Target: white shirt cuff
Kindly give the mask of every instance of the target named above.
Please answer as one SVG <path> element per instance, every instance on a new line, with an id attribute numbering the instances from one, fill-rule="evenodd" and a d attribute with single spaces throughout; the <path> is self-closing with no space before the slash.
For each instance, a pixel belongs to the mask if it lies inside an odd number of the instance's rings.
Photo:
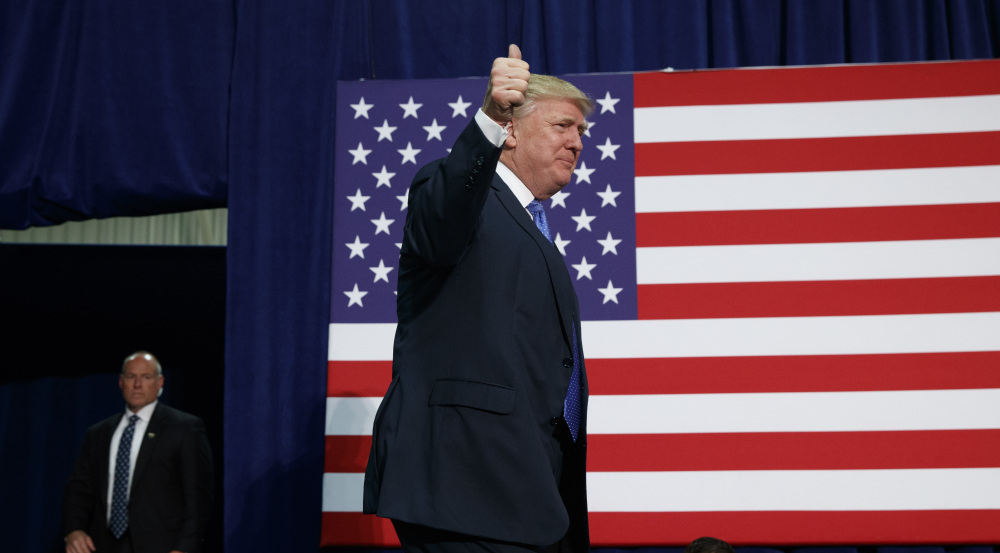
<path id="1" fill-rule="evenodd" d="M 478 125 L 487 139 L 496 147 L 502 147 L 509 133 L 505 127 L 502 127 L 486 115 L 481 108 L 476 111 L 475 119 Z"/>

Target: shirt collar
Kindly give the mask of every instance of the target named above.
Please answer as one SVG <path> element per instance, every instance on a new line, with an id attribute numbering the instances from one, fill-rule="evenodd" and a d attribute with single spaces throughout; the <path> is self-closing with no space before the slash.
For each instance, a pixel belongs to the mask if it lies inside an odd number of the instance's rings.
<path id="1" fill-rule="evenodd" d="M 496 175 L 497 173 L 519 201 L 522 207 L 526 207 L 531 201 L 535 199 L 532 193 L 520 179 L 506 166 L 502 162 L 497 164 Z"/>
<path id="2" fill-rule="evenodd" d="M 143 407 L 139 411 L 133 414 L 138 415 L 141 420 L 148 423 L 157 404 L 158 404 L 158 400 L 157 400 Z M 133 413 L 127 406 L 124 416 L 127 420 Z"/>

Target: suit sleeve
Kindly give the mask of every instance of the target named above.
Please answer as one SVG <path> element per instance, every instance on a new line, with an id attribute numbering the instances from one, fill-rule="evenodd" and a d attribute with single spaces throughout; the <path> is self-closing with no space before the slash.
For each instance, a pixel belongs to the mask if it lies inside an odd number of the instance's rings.
<path id="1" fill-rule="evenodd" d="M 90 533 L 93 517 L 101 515 L 93 512 L 94 508 L 98 504 L 96 494 L 101 492 L 96 489 L 96 470 L 107 470 L 100 466 L 101 455 L 96 451 L 97 445 L 92 428 L 85 436 L 83 447 L 64 489 L 62 505 L 62 537 L 74 531 L 79 530 Z"/>
<path id="2" fill-rule="evenodd" d="M 405 236 L 407 250 L 421 258 L 431 266 L 444 267 L 455 265 L 471 240 L 491 186 L 502 149 L 491 144 L 473 119 L 462 132 L 447 158 L 426 166 L 417 173 L 410 190 Z"/>
<path id="3" fill-rule="evenodd" d="M 181 444 L 179 455 L 181 482 L 184 498 L 184 504 L 181 528 L 173 549 L 190 553 L 200 550 L 211 514 L 214 489 L 213 463 L 204 425 L 200 419 L 196 419 L 187 432 Z"/>

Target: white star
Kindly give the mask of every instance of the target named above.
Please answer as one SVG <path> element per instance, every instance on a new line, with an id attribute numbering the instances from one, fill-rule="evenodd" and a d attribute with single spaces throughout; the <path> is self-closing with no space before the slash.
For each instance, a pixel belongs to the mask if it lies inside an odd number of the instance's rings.
<path id="1" fill-rule="evenodd" d="M 444 126 L 441 126 L 437 124 L 436 117 L 432 122 L 432 126 L 423 126 L 423 129 L 428 132 L 427 142 L 434 138 L 442 142 L 441 132 L 448 127 Z"/>
<path id="2" fill-rule="evenodd" d="M 618 305 L 617 295 L 622 291 L 622 288 L 615 288 L 613 285 L 611 280 L 609 280 L 607 287 L 603 289 L 597 289 L 605 296 L 602 304 L 612 301 Z"/>
<path id="3" fill-rule="evenodd" d="M 610 93 L 608 90 L 604 99 L 599 99 L 595 101 L 601 105 L 601 114 L 602 114 L 608 111 L 615 113 L 615 105 L 621 100 L 617 99 L 613 99 L 610 95 Z"/>
<path id="4" fill-rule="evenodd" d="M 595 146 L 602 152 L 601 161 L 609 157 L 616 160 L 615 151 L 619 149 L 620 145 L 611 144 L 610 137 L 608 137 L 605 144 Z"/>
<path id="5" fill-rule="evenodd" d="M 372 176 L 378 178 L 376 188 L 384 185 L 391 188 L 391 178 L 396 174 L 388 172 L 386 167 L 387 166 L 383 165 L 381 171 L 377 173 L 372 173 Z"/>
<path id="6" fill-rule="evenodd" d="M 606 238 L 602 240 L 596 241 L 603 246 L 602 256 L 609 252 L 613 253 L 613 254 L 618 256 L 616 246 L 623 241 L 622 240 L 613 238 L 611 232 L 609 231 Z"/>
<path id="7" fill-rule="evenodd" d="M 349 300 L 348 307 L 349 307 L 355 304 L 363 308 L 363 304 L 361 300 L 368 292 L 364 291 L 360 291 L 357 284 L 355 284 L 353 290 L 354 291 L 345 291 L 344 294 L 348 296 Z"/>
<path id="8" fill-rule="evenodd" d="M 354 157 L 352 165 L 360 161 L 364 164 L 367 164 L 366 156 L 372 152 L 372 150 L 365 150 L 361 142 L 360 141 L 356 150 L 348 150 Z"/>
<path id="9" fill-rule="evenodd" d="M 358 188 L 356 194 L 353 196 L 347 196 L 347 199 L 351 201 L 352 205 L 350 212 L 356 209 L 360 209 L 365 212 L 365 203 L 371 196 L 363 196 L 360 191 L 360 188 Z"/>
<path id="10" fill-rule="evenodd" d="M 551 197 L 551 207 L 560 206 L 566 209 L 565 199 L 572 194 L 561 190 Z"/>
<path id="11" fill-rule="evenodd" d="M 402 195 L 396 197 L 401 203 L 400 211 L 406 210 L 408 207 L 408 199 L 409 187 Z"/>
<path id="12" fill-rule="evenodd" d="M 577 183 L 584 182 L 590 183 L 590 176 L 596 169 L 588 169 L 584 161 L 580 166 L 580 167 L 574 170 L 574 172 L 578 177 Z"/>
<path id="13" fill-rule="evenodd" d="M 571 243 L 571 241 L 562 239 L 560 233 L 557 233 L 556 237 L 554 238 L 553 242 L 562 255 L 564 256 L 566 255 L 565 246 Z"/>
<path id="14" fill-rule="evenodd" d="M 403 157 L 401 164 L 405 164 L 407 161 L 411 161 L 412 163 L 416 164 L 416 155 L 422 151 L 419 149 L 414 149 L 409 141 L 407 147 L 407 149 L 397 150 Z"/>
<path id="15" fill-rule="evenodd" d="M 363 96 L 358 104 L 349 104 L 355 111 L 354 119 L 361 117 L 368 119 L 368 112 L 373 106 L 373 104 L 366 104 Z"/>
<path id="16" fill-rule="evenodd" d="M 417 111 L 423 104 L 415 104 L 411 95 L 407 104 L 399 104 L 400 107 L 404 109 L 403 119 L 411 115 L 415 118 L 418 118 Z"/>
<path id="17" fill-rule="evenodd" d="M 592 280 L 591 270 L 596 267 L 596 264 L 589 264 L 584 256 L 581 261 L 581 263 L 572 265 L 572 267 L 578 271 L 577 280 L 579 280 L 584 277 Z"/>
<path id="18" fill-rule="evenodd" d="M 392 140 L 392 133 L 398 128 L 396 127 L 389 126 L 387 120 L 384 120 L 382 126 L 373 128 L 379 133 L 378 142 L 383 141 L 381 140 L 386 139 L 391 142 Z"/>
<path id="19" fill-rule="evenodd" d="M 375 275 L 373 282 L 379 282 L 377 281 L 382 280 L 387 283 L 389 282 L 388 277 L 388 273 L 392 271 L 395 268 L 385 266 L 384 261 L 380 259 L 379 267 L 370 267 L 370 269 Z"/>
<path id="20" fill-rule="evenodd" d="M 461 95 L 459 95 L 458 100 L 453 103 L 448 103 L 449 107 L 453 108 L 453 118 L 461 114 L 462 117 L 467 117 L 466 110 L 471 106 L 471 102 L 463 102 L 463 99 Z"/>
<path id="21" fill-rule="evenodd" d="M 577 232 L 584 228 L 589 231 L 592 231 L 590 224 L 596 217 L 587 215 L 585 209 L 582 209 L 580 215 L 576 216 L 573 216 L 570 218 L 577 222 L 577 226 L 576 230 Z"/>
<path id="22" fill-rule="evenodd" d="M 371 220 L 372 223 L 376 225 L 375 236 L 381 232 L 391 235 L 389 227 L 394 221 L 393 219 L 386 219 L 384 212 L 382 212 L 380 218 L 378 219 Z"/>
<path id="23" fill-rule="evenodd" d="M 609 204 L 615 207 L 617 207 L 615 200 L 621 193 L 612 190 L 610 184 L 608 184 L 606 190 L 603 192 L 597 192 L 597 195 L 602 198 L 601 208 Z"/>
<path id="24" fill-rule="evenodd" d="M 356 256 L 364 258 L 364 249 L 370 245 L 367 243 L 361 243 L 360 238 L 357 234 L 354 242 L 345 244 L 351 251 L 349 258 L 350 259 Z"/>
<path id="25" fill-rule="evenodd" d="M 584 137 L 585 136 L 589 138 L 591 136 L 590 132 L 595 125 L 596 127 L 596 122 L 587 121 L 587 128 L 584 133 Z"/>

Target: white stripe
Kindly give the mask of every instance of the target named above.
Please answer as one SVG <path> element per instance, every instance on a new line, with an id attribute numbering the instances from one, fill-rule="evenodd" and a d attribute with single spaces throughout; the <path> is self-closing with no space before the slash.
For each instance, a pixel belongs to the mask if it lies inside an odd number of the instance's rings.
<path id="1" fill-rule="evenodd" d="M 589 402 L 588 432 L 592 434 L 668 434 L 770 432 L 838 432 L 1000 429 L 1000 389 L 901 391 L 701 394 L 626 395 L 591 395 Z M 371 436 L 375 413 L 381 398 L 327 398 L 326 436 Z"/>
<path id="2" fill-rule="evenodd" d="M 793 209 L 928 205 L 1000 202 L 1000 164 L 991 166 L 845 171 L 639 177 L 635 178 L 636 213 Z"/>
<path id="3" fill-rule="evenodd" d="M 361 512 L 363 505 L 363 495 L 364 473 L 324 473 L 323 480 L 323 512 Z"/>
<path id="4" fill-rule="evenodd" d="M 583 340 L 586 358 L 727 357 L 742 356 L 913 353 L 977 351 L 1000 351 L 1000 312 L 824 317 L 801 317 L 612 321 L 583 321 Z M 330 327 L 353 326 L 355 341 L 339 342 L 330 349 L 336 356 L 330 360 L 392 360 L 391 339 L 395 324 L 338 325 Z M 331 329 L 331 334 L 342 336 L 341 328 Z M 389 348 L 379 338 L 389 337 Z"/>
<path id="5" fill-rule="evenodd" d="M 370 361 L 391 360 L 396 323 L 370 324 L 350 324 L 336 323 L 329 326 L 328 361 Z"/>
<path id="6" fill-rule="evenodd" d="M 637 284 L 812 281 L 981 276 L 1000 275 L 1000 237 L 967 239 L 829 243 L 656 247 L 636 248 Z"/>
<path id="7" fill-rule="evenodd" d="M 969 469 L 842 470 L 834 471 L 724 471 L 700 472 L 588 472 L 588 503 L 590 512 L 820 511 L 855 511 L 966 509 L 1000 509 L 1000 468 L 973 468 Z"/>
<path id="8" fill-rule="evenodd" d="M 583 340 L 586 358 L 726 357 L 739 356 L 810 355 L 994 351 L 1000 350 L 1000 312 L 978 313 L 861 316 L 621 321 L 592 321 L 583 323 Z"/>
<path id="9" fill-rule="evenodd" d="M 589 472 L 587 476 L 589 508 L 591 512 L 699 512 L 722 511 L 854 511 L 968 509 L 1000 509 L 1000 468 L 972 468 L 967 469 L 917 469 L 794 471 L 696 471 L 674 472 Z M 360 473 L 325 473 L 323 485 L 323 512 L 361 512 L 364 475 Z"/>
<path id="10" fill-rule="evenodd" d="M 382 399 L 381 397 L 328 397 L 326 407 L 326 436 L 362 436 L 371 435 L 376 412 Z"/>
<path id="11" fill-rule="evenodd" d="M 849 101 L 636 108 L 634 112 L 635 143 L 808 138 L 929 134 L 991 131 L 1000 129 L 1000 95 Z"/>
<path id="12" fill-rule="evenodd" d="M 779 432 L 846 432 L 981 429 L 1000 429 L 1000 389 L 974 389 L 970 390 L 932 390 L 910 391 L 700 394 L 666 395 L 591 395 L 588 410 L 588 434 L 657 434 Z"/>

